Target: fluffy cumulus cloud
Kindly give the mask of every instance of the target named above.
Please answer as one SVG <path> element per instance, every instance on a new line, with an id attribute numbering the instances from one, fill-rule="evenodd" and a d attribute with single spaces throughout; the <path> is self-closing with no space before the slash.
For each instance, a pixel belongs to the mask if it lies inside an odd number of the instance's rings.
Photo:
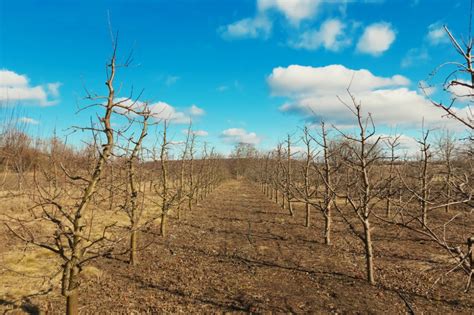
<path id="1" fill-rule="evenodd" d="M 318 95 L 336 95 L 347 88 L 352 80 L 351 91 L 356 93 L 370 89 L 398 86 L 407 86 L 410 82 L 406 77 L 399 75 L 395 75 L 391 77 L 381 77 L 373 75 L 370 71 L 364 69 L 358 70 L 352 70 L 347 68 L 342 65 L 332 65 L 321 67 L 316 67 L 296 65 L 291 65 L 288 67 L 280 67 L 274 68 L 268 79 L 273 95 L 303 97 Z"/>
<path id="2" fill-rule="evenodd" d="M 472 102 L 474 98 L 474 90 L 470 82 L 466 80 L 459 79 L 451 82 L 447 89 L 451 94 L 451 98 L 456 102 L 465 106 L 464 108 L 452 108 L 456 112 L 457 116 L 463 119 L 466 121 L 470 121 L 474 120 L 474 111 L 472 108 Z"/>
<path id="3" fill-rule="evenodd" d="M 383 22 L 375 23 L 368 26 L 364 29 L 364 31 L 357 44 L 357 51 L 375 56 L 379 56 L 380 55 L 387 51 L 395 40 L 396 34 L 392 27 L 389 23 Z"/>
<path id="4" fill-rule="evenodd" d="M 184 111 L 180 111 L 173 106 L 165 102 L 159 101 L 160 102 L 151 103 L 147 104 L 149 110 L 154 119 L 159 120 L 167 120 L 173 123 L 180 124 L 189 124 L 194 116 L 201 116 L 205 114 L 204 110 L 200 108 L 195 105 L 193 105 Z M 130 108 L 129 114 L 143 110 L 146 105 L 144 102 L 139 101 L 135 101 L 125 98 L 118 98 L 114 101 L 120 102 L 122 107 Z M 117 108 L 116 111 L 120 113 L 127 113 L 127 110 L 124 108 Z"/>
<path id="5" fill-rule="evenodd" d="M 258 0 L 257 5 L 259 11 L 263 12 L 274 9 L 282 13 L 291 23 L 296 24 L 305 19 L 313 17 L 317 12 L 317 10 L 320 5 L 322 1 L 318 0 Z"/>
<path id="6" fill-rule="evenodd" d="M 193 104 L 188 110 L 191 116 L 203 116 L 205 113 L 204 109 L 200 108 L 197 106 Z"/>
<path id="7" fill-rule="evenodd" d="M 50 83 L 43 85 L 32 86 L 29 81 L 29 78 L 25 75 L 18 74 L 13 71 L 2 69 L 0 71 L 0 102 L 11 102 L 14 104 L 20 102 L 26 104 L 38 105 L 42 106 L 55 105 L 58 101 L 60 83 Z"/>
<path id="8" fill-rule="evenodd" d="M 0 70 L 0 86 L 24 86 L 28 85 L 28 79 L 26 76 L 17 74 L 17 73 L 5 69 L 1 69 L 3 70 Z"/>
<path id="9" fill-rule="evenodd" d="M 323 6 L 330 6 L 339 5 L 342 9 L 350 0 L 256 0 L 256 10 L 253 16 L 247 17 L 226 25 L 219 27 L 218 31 L 224 39 L 264 38 L 268 38 L 272 33 L 277 16 L 283 16 L 285 21 L 293 28 L 298 29 L 302 21 L 309 20 L 315 20 Z M 347 44 L 342 38 L 345 25 L 337 20 L 330 20 L 326 23 L 322 24 L 319 30 L 305 30 L 300 36 L 299 41 L 290 41 L 290 46 L 298 48 L 315 49 L 322 46 L 330 50 L 339 50 L 338 46 Z"/>
<path id="10" fill-rule="evenodd" d="M 341 101 L 351 104 L 346 89 L 350 86 L 350 90 L 362 104 L 363 110 L 365 114 L 371 113 L 376 123 L 391 126 L 412 126 L 419 125 L 424 117 L 426 124 L 453 124 L 452 120 L 442 118 L 443 112 L 435 107 L 419 92 L 409 88 L 410 82 L 406 77 L 399 75 L 388 77 L 376 76 L 366 69 L 356 70 L 349 69 L 341 65 L 331 65 L 323 67 L 315 67 L 292 65 L 286 68 L 278 67 L 268 76 L 268 83 L 274 96 L 287 97 L 287 102 L 280 107 L 281 111 L 299 114 L 310 120 L 322 119 L 340 126 L 350 126 L 354 121 L 353 115 Z M 463 108 L 459 112 L 467 110 Z"/>
<path id="11" fill-rule="evenodd" d="M 209 133 L 207 131 L 203 130 L 194 130 L 190 132 L 193 132 L 191 133 L 197 136 L 203 137 L 208 136 Z M 188 132 L 188 130 L 187 129 L 183 129 L 182 132 L 183 134 L 187 134 Z"/>
<path id="12" fill-rule="evenodd" d="M 311 50 L 315 50 L 322 47 L 327 50 L 334 51 L 338 51 L 343 48 L 349 45 L 352 41 L 347 37 L 346 37 L 344 32 L 346 25 L 337 19 L 329 19 L 322 23 L 319 30 L 312 30 L 302 33 L 297 41 L 289 44 L 295 48 L 299 48 Z"/>
<path id="13" fill-rule="evenodd" d="M 449 42 L 449 38 L 443 26 L 439 23 L 435 23 L 428 26 L 428 32 L 426 36 L 427 41 L 432 45 L 436 45 L 440 44 L 447 43 Z"/>
<path id="14" fill-rule="evenodd" d="M 266 38 L 270 35 L 272 28 L 272 22 L 267 17 L 262 15 L 257 16 L 252 18 L 246 18 L 227 25 L 219 28 L 219 32 L 224 39 L 234 39 L 257 38 Z"/>
<path id="15" fill-rule="evenodd" d="M 221 136 L 226 143 L 234 144 L 238 143 L 251 144 L 256 145 L 260 143 L 261 139 L 255 132 L 248 132 L 244 129 L 240 128 L 232 128 L 224 130 L 221 134 Z"/>
<path id="16" fill-rule="evenodd" d="M 174 123 L 179 124 L 186 124 L 190 122 L 190 117 L 183 112 L 178 111 L 175 107 L 165 102 L 159 102 L 150 104 L 149 106 L 151 113 L 155 119 L 163 120 L 167 120 Z"/>
<path id="17" fill-rule="evenodd" d="M 462 101 L 472 101 L 472 99 L 474 95 L 474 90 L 471 85 L 471 82 L 470 82 L 466 80 L 459 79 L 457 80 L 453 80 L 449 86 L 447 90 L 451 93 L 452 97 Z"/>

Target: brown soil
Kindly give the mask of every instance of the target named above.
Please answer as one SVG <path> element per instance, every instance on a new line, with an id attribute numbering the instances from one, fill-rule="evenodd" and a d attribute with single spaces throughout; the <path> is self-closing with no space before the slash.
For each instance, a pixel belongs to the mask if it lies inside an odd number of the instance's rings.
<path id="1" fill-rule="evenodd" d="M 80 294 L 81 312 L 86 313 L 220 313 L 227 312 L 248 313 L 391 313 L 474 313 L 474 292 L 463 293 L 463 273 L 453 272 L 433 287 L 435 280 L 450 268 L 446 254 L 433 243 L 402 230 L 376 225 L 374 242 L 377 286 L 369 286 L 365 279 L 363 249 L 359 240 L 350 235 L 343 223 L 336 218 L 333 236 L 334 244 L 330 246 L 323 245 L 322 229 L 323 221 L 319 212 L 313 212 L 314 227 L 304 228 L 304 210 L 298 205 L 295 218 L 268 199 L 252 184 L 241 181 L 229 181 L 216 190 L 210 197 L 179 221 L 173 218 L 169 222 L 169 236 L 164 239 L 149 232 L 142 241 L 155 239 L 154 243 L 140 253 L 140 263 L 135 268 L 126 264 L 125 257 L 103 259 L 93 263 L 100 271 L 88 276 L 82 285 Z M 22 306 L 32 312 L 39 309 L 60 312 L 64 310 L 63 298 L 55 292 L 44 296 L 34 297 Z M 0 301 L 0 308 L 10 309 L 9 301 Z"/>

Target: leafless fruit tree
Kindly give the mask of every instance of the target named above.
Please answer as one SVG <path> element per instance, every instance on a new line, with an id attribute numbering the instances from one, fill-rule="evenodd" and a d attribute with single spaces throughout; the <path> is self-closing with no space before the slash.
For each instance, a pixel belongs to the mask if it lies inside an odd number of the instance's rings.
<path id="1" fill-rule="evenodd" d="M 141 221 L 144 208 L 144 186 L 141 179 L 137 173 L 137 167 L 144 163 L 139 158 L 142 151 L 143 142 L 148 132 L 148 124 L 151 116 L 149 110 L 145 107 L 141 113 L 142 119 L 141 124 L 140 133 L 137 139 L 133 139 L 133 135 L 128 141 L 129 145 L 131 145 L 131 149 L 127 148 L 126 152 L 130 151 L 129 155 L 126 158 L 126 182 L 125 197 L 121 208 L 128 216 L 130 223 L 129 227 L 130 233 L 129 260 L 131 265 L 136 265 L 138 262 L 138 242 L 140 229 L 142 229 L 146 224 Z M 116 185 L 111 184 L 112 188 L 116 188 Z"/>
<path id="2" fill-rule="evenodd" d="M 66 298 L 67 314 L 78 314 L 78 289 L 80 282 L 80 273 L 83 267 L 91 261 L 110 252 L 115 240 L 111 239 L 109 231 L 116 224 L 112 223 L 99 227 L 94 219 L 94 208 L 103 201 L 102 195 L 98 193 L 106 165 L 112 155 L 114 147 L 114 130 L 112 126 L 112 118 L 119 110 L 129 110 L 125 100 L 117 101 L 114 86 L 114 82 L 117 68 L 128 65 L 128 61 L 121 65 L 116 63 L 117 44 L 114 40 L 112 56 L 107 64 L 107 78 L 106 83 L 108 94 L 104 96 L 88 93 L 87 99 L 96 102 L 93 106 L 97 106 L 104 109 L 103 114 L 99 116 L 99 122 L 88 127 L 78 128 L 93 133 L 93 139 L 88 162 L 90 167 L 86 166 L 73 172 L 62 165 L 59 171 L 57 165 L 53 165 L 50 169 L 36 172 L 35 181 L 35 192 L 31 194 L 33 205 L 29 210 L 32 219 L 27 221 L 13 217 L 6 225 L 14 235 L 25 242 L 48 250 L 56 255 L 63 261 L 61 269 L 62 276 L 61 285 L 61 292 Z M 49 236 L 38 236 L 32 225 L 36 221 L 45 222 L 48 226 L 47 230 L 52 232 Z M 60 171 L 64 176 L 58 176 Z"/>
<path id="3" fill-rule="evenodd" d="M 343 132 L 339 131 L 344 139 L 347 140 L 345 146 L 348 153 L 344 157 L 345 166 L 349 168 L 354 174 L 354 179 L 346 184 L 351 187 L 351 193 L 339 197 L 345 198 L 348 202 L 349 208 L 361 224 L 363 228 L 362 234 L 347 216 L 345 209 L 336 202 L 334 204 L 336 208 L 350 228 L 351 231 L 363 242 L 365 250 L 366 268 L 367 279 L 370 284 L 375 284 L 375 273 L 372 234 L 373 228 L 371 222 L 371 218 L 384 190 L 386 183 L 384 179 L 378 179 L 375 175 L 374 171 L 375 167 L 382 157 L 379 151 L 378 144 L 381 138 L 376 136 L 376 131 L 374 123 L 370 113 L 365 117 L 362 111 L 362 106 L 351 93 L 349 89 L 347 90 L 351 103 L 345 102 L 341 97 L 340 100 L 352 113 L 356 120 L 358 136 L 353 136 Z"/>

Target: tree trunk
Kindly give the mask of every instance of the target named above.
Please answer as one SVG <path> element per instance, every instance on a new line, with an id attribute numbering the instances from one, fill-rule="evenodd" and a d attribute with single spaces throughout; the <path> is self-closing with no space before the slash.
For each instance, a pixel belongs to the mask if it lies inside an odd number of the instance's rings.
<path id="1" fill-rule="evenodd" d="M 137 250 L 138 236 L 138 232 L 135 230 L 134 229 L 131 233 L 130 240 L 130 259 L 129 263 L 134 266 L 137 265 L 137 254 L 136 256 Z"/>
<path id="2" fill-rule="evenodd" d="M 289 193 L 287 195 L 287 205 L 289 212 L 291 216 L 294 216 L 293 205 L 291 201 L 291 197 Z"/>
<path id="3" fill-rule="evenodd" d="M 474 236 L 469 238 L 468 238 L 467 242 L 468 248 L 468 252 L 467 252 L 470 271 L 467 282 L 465 292 L 469 292 L 471 288 L 472 284 L 472 280 L 474 276 Z"/>
<path id="4" fill-rule="evenodd" d="M 324 230 L 325 244 L 327 245 L 331 245 L 331 222 L 332 224 L 331 209 L 329 205 L 328 205 L 326 209 L 324 217 L 325 217 L 325 232 Z"/>
<path id="5" fill-rule="evenodd" d="M 425 228 L 427 224 L 427 214 L 429 193 L 428 190 L 428 184 L 429 180 L 428 175 L 428 164 L 430 156 L 429 151 L 428 153 L 429 145 L 427 142 L 429 131 L 423 134 L 423 139 L 421 143 L 422 145 L 422 158 L 421 163 L 422 161 L 421 178 L 421 201 L 422 223 L 422 228 Z"/>
<path id="6" fill-rule="evenodd" d="M 469 260 L 471 269 L 474 271 L 474 236 L 468 239 L 468 252 L 470 253 L 469 256 Z"/>
<path id="7" fill-rule="evenodd" d="M 363 220 L 364 232 L 364 239 L 366 255 L 366 263 L 367 279 L 370 284 L 373 285 L 375 284 L 374 273 L 373 253 L 373 249 L 371 235 L 370 223 L 368 219 Z"/>
<path id="8" fill-rule="evenodd" d="M 66 298 L 66 315 L 78 315 L 78 288 L 77 278 L 79 273 L 79 269 L 75 265 L 75 260 L 73 257 L 72 260 L 67 263 L 63 272 L 62 287 L 62 293 Z"/>
<path id="9" fill-rule="evenodd" d="M 191 213 L 193 206 L 193 200 L 191 196 L 189 196 L 188 201 L 188 211 L 190 211 Z"/>
<path id="10" fill-rule="evenodd" d="M 286 185 L 285 189 L 286 189 L 285 193 L 287 200 L 287 205 L 289 212 L 291 216 L 294 216 L 293 210 L 293 206 L 291 200 L 291 186 L 292 176 L 291 151 L 291 139 L 290 135 L 288 135 L 287 140 L 287 172 Z"/>
<path id="11" fill-rule="evenodd" d="M 447 181 L 446 186 L 446 190 L 447 204 L 445 208 L 445 212 L 448 213 L 450 210 L 450 206 L 449 204 L 451 200 L 451 190 L 449 184 L 450 186 L 451 178 L 451 171 L 452 170 L 448 169 Z"/>
<path id="12" fill-rule="evenodd" d="M 426 201 L 424 200 L 421 201 L 422 205 L 422 228 L 426 228 L 425 227 L 427 224 L 427 208 Z"/>
<path id="13" fill-rule="evenodd" d="M 308 202 L 306 202 L 305 207 L 306 212 L 306 216 L 305 227 L 310 227 L 310 206 Z"/>
<path id="14" fill-rule="evenodd" d="M 161 219 L 160 226 L 161 236 L 165 237 L 166 235 L 166 223 L 167 217 L 165 212 L 164 211 L 161 215 Z"/>
<path id="15" fill-rule="evenodd" d="M 114 179 L 113 165 L 111 165 L 110 170 L 110 181 L 109 186 L 110 184 L 109 195 L 109 211 L 112 211 L 114 207 L 115 193 L 115 189 L 112 189 L 113 185 Z"/>
<path id="16" fill-rule="evenodd" d="M 78 313 L 78 291 L 79 290 L 75 289 L 66 297 L 66 314 L 69 315 L 77 315 Z"/>

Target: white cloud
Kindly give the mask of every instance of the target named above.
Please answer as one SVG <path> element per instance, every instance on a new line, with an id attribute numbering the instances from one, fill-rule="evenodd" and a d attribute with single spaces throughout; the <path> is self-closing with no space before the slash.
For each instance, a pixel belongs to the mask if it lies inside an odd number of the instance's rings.
<path id="1" fill-rule="evenodd" d="M 410 85 L 410 81 L 405 77 L 400 75 L 395 75 L 391 77 L 379 77 L 374 75 L 369 71 L 365 69 L 355 70 L 349 69 L 341 65 L 332 65 L 321 67 L 316 67 L 296 65 L 291 65 L 287 68 L 281 67 L 274 68 L 272 72 L 268 78 L 268 82 L 274 95 L 285 96 L 296 96 L 331 95 L 336 95 L 344 91 L 352 81 L 351 90 L 355 93 L 366 90 L 387 87 Z"/>
<path id="2" fill-rule="evenodd" d="M 205 114 L 205 111 L 197 106 L 193 104 L 188 110 L 191 116 L 201 116 Z"/>
<path id="3" fill-rule="evenodd" d="M 7 102 L 23 102 L 27 104 L 35 103 L 41 106 L 55 105 L 59 100 L 51 100 L 50 97 L 55 98 L 59 97 L 59 89 L 60 83 L 49 83 L 44 86 L 40 85 L 36 86 L 31 86 L 28 77 L 25 75 L 21 75 L 9 70 L 1 69 L 0 72 L 0 102 L 4 101 Z"/>
<path id="4" fill-rule="evenodd" d="M 436 87 L 429 84 L 425 81 L 423 81 L 423 80 L 419 82 L 418 86 L 421 93 L 429 97 L 430 96 L 434 94 L 437 90 L 437 88 Z"/>
<path id="5" fill-rule="evenodd" d="M 362 104 L 364 114 L 371 113 L 377 125 L 398 126 L 410 127 L 419 125 L 424 117 L 425 124 L 455 126 L 455 122 L 442 117 L 444 113 L 440 109 L 436 108 L 419 92 L 408 88 L 410 81 L 402 75 L 396 75 L 389 77 L 374 76 L 369 70 L 352 70 L 340 65 L 332 65 L 324 67 L 308 67 L 293 65 L 286 68 L 275 68 L 267 79 L 273 95 L 286 97 L 288 101 L 279 108 L 283 111 L 295 113 L 311 120 L 322 119 L 334 124 L 350 126 L 354 120 L 353 114 L 341 103 L 337 96 L 341 97 L 344 101 L 350 104 L 351 102 L 347 95 L 346 90 L 352 80 L 350 90 Z M 458 110 L 464 112 L 466 108 Z"/>
<path id="6" fill-rule="evenodd" d="M 161 102 L 151 103 L 149 106 L 151 113 L 155 119 L 167 120 L 174 123 L 179 124 L 188 124 L 190 121 L 190 117 L 184 113 L 177 111 L 174 107 L 167 103 L 159 101 Z"/>
<path id="7" fill-rule="evenodd" d="M 24 75 L 20 75 L 12 71 L 6 70 L 7 69 L 3 69 L 1 70 L 0 71 L 0 86 L 1 86 L 19 87 L 28 85 L 28 78 Z"/>
<path id="8" fill-rule="evenodd" d="M 358 42 L 357 47 L 357 51 L 375 56 L 379 56 L 389 49 L 391 45 L 394 41 L 396 37 L 395 31 L 394 31 L 389 23 L 383 22 L 372 24 L 366 27 L 361 37 Z"/>
<path id="9" fill-rule="evenodd" d="M 253 132 L 248 132 L 244 129 L 240 128 L 231 128 L 223 131 L 221 135 L 225 142 L 233 144 L 238 143 L 252 144 L 255 145 L 259 144 L 261 140 L 261 138 L 257 136 L 257 134 Z"/>
<path id="10" fill-rule="evenodd" d="M 428 32 L 426 36 L 427 41 L 432 45 L 436 45 L 445 43 L 449 43 L 449 38 L 443 26 L 439 23 L 434 23 L 428 26 Z"/>
<path id="11" fill-rule="evenodd" d="M 193 134 L 197 136 L 208 136 L 208 132 L 203 130 L 195 130 L 197 131 L 193 131 Z"/>
<path id="12" fill-rule="evenodd" d="M 474 90 L 471 86 L 471 82 L 470 82 L 466 80 L 457 79 L 457 80 L 450 81 L 451 85 L 447 88 L 450 93 L 451 93 L 452 97 L 459 99 L 463 101 L 472 101 L 474 94 Z M 459 83 L 454 83 L 457 82 Z"/>
<path id="13" fill-rule="evenodd" d="M 413 48 L 409 50 L 408 50 L 407 54 L 404 57 L 401 62 L 401 67 L 405 68 L 409 67 L 425 62 L 430 59 L 430 57 L 426 49 L 424 48 L 419 49 L 417 48 Z"/>
<path id="14" fill-rule="evenodd" d="M 54 97 L 59 97 L 59 89 L 62 84 L 58 82 L 54 82 L 56 83 L 48 83 L 47 85 L 47 89 L 50 95 Z"/>
<path id="15" fill-rule="evenodd" d="M 209 133 L 207 131 L 203 130 L 192 130 L 191 133 L 197 136 L 199 136 L 203 137 L 208 136 Z M 182 132 L 183 134 L 187 135 L 188 133 L 188 129 L 183 129 Z"/>
<path id="16" fill-rule="evenodd" d="M 302 158 L 306 156 L 307 152 L 307 148 L 302 146 L 291 146 L 290 151 L 291 149 L 291 154 L 296 156 L 298 158 Z"/>
<path id="17" fill-rule="evenodd" d="M 22 123 L 35 125 L 39 124 L 39 121 L 36 120 L 32 118 L 26 117 L 22 117 L 17 120 Z"/>
<path id="18" fill-rule="evenodd" d="M 287 19 L 292 23 L 296 25 L 302 20 L 311 18 L 315 16 L 318 8 L 322 1 L 320 0 L 258 0 L 257 5 L 259 11 L 263 12 L 272 9 L 274 9 L 284 14 Z"/>
<path id="19" fill-rule="evenodd" d="M 307 31 L 301 34 L 297 42 L 290 44 L 296 48 L 301 48 L 311 50 L 315 50 L 321 47 L 331 51 L 338 51 L 343 48 L 349 45 L 351 41 L 344 33 L 346 25 L 337 19 L 329 19 L 322 23 L 319 30 L 313 30 Z"/>
<path id="20" fill-rule="evenodd" d="M 338 5 L 340 10 L 351 0 L 256 0 L 256 11 L 253 17 L 248 17 L 218 28 L 218 31 L 224 39 L 264 38 L 268 38 L 271 34 L 275 18 L 274 12 L 282 14 L 292 27 L 297 28 L 303 20 L 314 20 L 323 5 Z M 311 37 L 315 36 L 314 30 L 312 35 L 310 31 L 302 40 L 309 41 L 314 41 Z M 329 37 L 338 35 L 331 35 L 330 32 L 337 32 L 333 25 L 332 29 L 323 30 Z M 327 44 L 329 39 L 325 39 Z M 330 43 L 327 45 L 333 47 Z"/>
<path id="21" fill-rule="evenodd" d="M 149 102 L 148 107 L 153 118 L 157 120 L 166 120 L 178 124 L 189 124 L 191 120 L 190 116 L 184 112 L 179 111 L 173 106 L 165 102 L 159 101 L 160 102 L 150 103 Z M 138 101 L 134 101 L 129 99 L 123 98 L 117 98 L 114 102 L 121 102 L 121 105 L 130 108 L 130 110 L 139 111 L 143 110 L 146 102 Z M 116 112 L 124 114 L 127 113 L 127 110 L 120 108 L 116 108 Z M 196 106 L 196 111 L 201 109 Z M 194 105 L 190 107 L 190 111 L 192 110 Z M 134 115 L 131 111 L 129 115 Z"/>
<path id="22" fill-rule="evenodd" d="M 265 15 L 259 15 L 253 18 L 246 18 L 227 25 L 219 28 L 219 32 L 224 39 L 234 39 L 257 38 L 266 38 L 270 35 L 272 28 L 272 23 Z"/>
<path id="23" fill-rule="evenodd" d="M 383 148 L 389 153 L 390 147 L 389 142 L 392 141 L 392 142 L 397 138 L 398 145 L 395 150 L 395 155 L 402 159 L 404 155 L 413 156 L 420 152 L 420 146 L 416 139 L 410 136 L 400 134 L 393 135 L 381 134 L 378 135 L 374 135 L 374 138 L 380 137 L 383 144 L 384 144 Z"/>

